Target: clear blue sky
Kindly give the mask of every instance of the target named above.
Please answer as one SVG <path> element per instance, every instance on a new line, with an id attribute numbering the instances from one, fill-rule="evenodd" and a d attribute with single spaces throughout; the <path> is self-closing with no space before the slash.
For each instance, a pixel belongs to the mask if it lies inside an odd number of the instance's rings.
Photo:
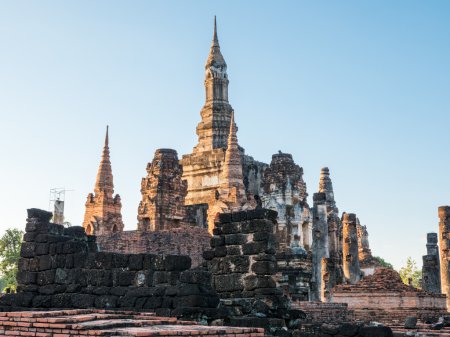
<path id="1" fill-rule="evenodd" d="M 181 155 L 190 152 L 196 143 L 195 130 L 204 98 L 204 65 L 211 42 L 213 15 L 218 15 L 219 37 L 223 54 L 227 62 L 230 82 L 230 101 L 235 110 L 239 141 L 249 154 L 261 161 L 270 162 L 271 155 L 279 150 L 292 153 L 297 163 L 303 167 L 311 204 L 322 165 L 330 168 L 340 211 L 354 212 L 368 228 L 373 252 L 400 267 L 409 255 L 421 262 L 427 232 L 437 231 L 437 206 L 450 204 L 449 146 L 450 110 L 450 1 L 60 1 L 28 1 L 13 0 L 0 2 L 0 232 L 11 226 L 23 228 L 28 207 L 48 208 L 49 188 L 65 186 L 75 191 L 67 193 L 66 217 L 73 224 L 81 225 L 86 195 L 93 190 L 106 124 L 110 125 L 111 154 L 116 190 L 122 197 L 126 229 L 135 229 L 141 177 L 156 148 L 172 147 Z"/>

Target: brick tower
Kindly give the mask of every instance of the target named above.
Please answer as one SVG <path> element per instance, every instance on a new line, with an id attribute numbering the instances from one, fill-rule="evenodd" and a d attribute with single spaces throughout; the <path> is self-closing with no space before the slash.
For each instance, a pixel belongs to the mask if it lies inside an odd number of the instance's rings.
<path id="1" fill-rule="evenodd" d="M 89 193 L 85 204 L 86 208 L 83 224 L 82 225 L 85 229 L 87 234 L 92 235 L 99 235 L 115 233 L 123 230 L 124 225 L 122 221 L 121 208 L 121 200 L 118 194 L 114 195 L 114 189 L 113 178 L 110 159 L 108 127 L 107 128 L 105 142 L 94 188 L 94 193 Z"/>
<path id="2" fill-rule="evenodd" d="M 201 111 L 201 120 L 197 127 L 198 143 L 194 148 L 192 153 L 187 155 L 183 155 L 181 162 L 183 167 L 183 180 L 187 180 L 188 186 L 186 201 L 186 205 L 192 205 L 204 203 L 209 203 L 211 197 L 221 185 L 221 177 L 227 144 L 227 140 L 230 128 L 230 121 L 233 110 L 228 101 L 228 83 L 227 66 L 221 52 L 217 34 L 217 30 L 216 19 L 214 19 L 214 32 L 210 51 L 205 66 L 205 79 L 204 83 L 206 96 L 205 103 Z"/>
<path id="3" fill-rule="evenodd" d="M 142 199 L 138 208 L 138 230 L 145 231 L 151 231 L 168 230 L 178 227 L 185 216 L 184 200 L 187 186 L 186 182 L 181 180 L 183 170 L 178 159 L 177 152 L 172 149 L 157 149 L 153 161 L 147 165 L 147 176 L 142 178 L 141 189 Z"/>

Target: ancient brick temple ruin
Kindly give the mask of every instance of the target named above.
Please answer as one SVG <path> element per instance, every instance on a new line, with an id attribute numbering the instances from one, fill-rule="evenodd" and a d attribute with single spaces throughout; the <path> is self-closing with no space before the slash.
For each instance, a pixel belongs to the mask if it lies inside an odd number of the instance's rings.
<path id="1" fill-rule="evenodd" d="M 220 49 L 216 22 L 214 28 L 211 47 L 205 66 L 205 102 L 200 114 L 201 120 L 197 127 L 198 142 L 191 154 L 185 154 L 179 159 L 176 151 L 172 149 L 157 149 L 153 159 L 147 166 L 147 173 L 141 183 L 142 200 L 138 205 L 136 230 L 124 231 L 121 214 L 121 201 L 119 195 L 113 196 L 113 180 L 107 134 L 93 195 L 89 193 L 83 225 L 88 234 L 95 234 L 101 250 L 113 252 L 133 253 L 188 254 L 192 257 L 194 265 L 200 265 L 203 260 L 202 253 L 207 247 L 209 237 L 213 232 L 218 214 L 261 207 L 277 211 L 276 235 L 277 256 L 282 272 L 279 279 L 286 292 L 298 292 L 298 299 L 329 300 L 330 291 L 336 285 L 351 279 L 343 273 L 347 258 L 342 256 L 345 245 L 340 244 L 344 227 L 337 208 L 329 169 L 323 167 L 320 177 L 318 192 L 314 194 L 312 208 L 308 203 L 307 187 L 303 177 L 305 171 L 294 160 L 291 154 L 280 152 L 273 155 L 270 164 L 259 162 L 248 156 L 238 142 L 235 113 L 229 102 L 227 65 Z M 360 259 L 367 264 L 366 268 L 373 272 L 377 265 L 371 254 L 366 226 L 356 225 Z M 301 273 L 292 269 L 290 260 L 305 267 Z M 351 278 L 353 283 L 360 276 L 355 274 Z M 357 264 L 359 260 L 355 256 L 352 261 Z"/>
<path id="2" fill-rule="evenodd" d="M 219 45 L 216 22 L 214 22 L 213 40 L 205 67 L 205 101 L 197 129 L 198 141 L 192 152 L 181 156 L 173 149 L 157 149 L 141 181 L 141 200 L 137 208 L 137 222 L 134 230 L 124 230 L 120 195 L 115 195 L 110 157 L 108 128 L 93 193 L 88 195 L 82 227 L 65 228 L 49 222 L 51 213 L 30 209 L 18 272 L 18 293 L 0 297 L 0 310 L 40 308 L 84 309 L 89 311 L 72 311 L 57 320 L 76 322 L 84 314 L 94 325 L 97 318 L 112 315 L 108 310 L 115 309 L 136 329 L 136 320 L 145 320 L 147 325 L 156 325 L 148 316 L 131 314 L 137 311 L 150 311 L 152 315 L 194 320 L 209 324 L 264 328 L 265 333 L 280 336 L 381 336 L 391 337 L 393 331 L 355 324 L 355 319 L 368 321 L 375 318 L 386 324 L 414 315 L 424 320 L 435 320 L 446 312 L 445 295 L 450 293 L 450 272 L 448 266 L 448 234 L 450 230 L 450 207 L 439 208 L 441 245 L 439 253 L 436 235 L 429 234 L 423 270 L 423 291 L 403 284 L 395 271 L 383 268 L 371 252 L 367 228 L 354 213 L 338 211 L 329 167 L 321 168 L 318 186 L 309 205 L 303 167 L 295 162 L 291 154 L 280 152 L 273 154 L 270 164 L 257 161 L 247 154 L 238 141 L 237 116 L 229 103 L 227 66 Z M 191 329 L 186 334 L 226 334 L 245 337 L 261 336 L 262 330 Z M 121 331 L 115 330 L 114 335 L 137 336 L 144 332 L 130 329 Z M 68 328 L 75 335 L 89 335 L 80 332 L 82 325 L 72 325 Z M 28 330 L 42 317 L 34 312 Z M 166 328 L 164 333 L 171 336 L 176 327 Z M 14 316 L 10 316 L 7 326 L 16 324 Z M 336 323 L 332 327 L 323 323 Z"/>

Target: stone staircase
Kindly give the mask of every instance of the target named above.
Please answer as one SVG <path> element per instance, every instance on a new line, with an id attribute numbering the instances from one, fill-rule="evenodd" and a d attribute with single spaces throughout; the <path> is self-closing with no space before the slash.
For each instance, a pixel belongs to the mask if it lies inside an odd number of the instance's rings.
<path id="1" fill-rule="evenodd" d="M 128 311 L 116 311 L 81 309 L 74 310 L 42 311 L 8 312 L 0 313 L 0 335 L 15 336 L 56 337 L 77 337 L 100 336 L 114 337 L 123 336 L 131 337 L 148 336 L 166 337 L 203 335 L 211 337 L 218 337 L 218 335 L 225 337 L 264 337 L 264 330 L 259 328 L 242 328 L 218 326 L 208 326 L 200 325 L 195 322 L 178 320 L 171 317 L 159 317 L 152 313 L 139 313 Z"/>

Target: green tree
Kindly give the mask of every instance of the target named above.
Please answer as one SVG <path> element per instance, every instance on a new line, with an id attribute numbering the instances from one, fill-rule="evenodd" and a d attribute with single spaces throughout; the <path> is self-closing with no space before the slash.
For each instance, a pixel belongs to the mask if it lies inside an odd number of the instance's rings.
<path id="1" fill-rule="evenodd" d="M 421 286 L 420 284 L 422 276 L 422 273 L 417 266 L 417 264 L 415 260 L 414 260 L 410 257 L 407 258 L 406 266 L 402 267 L 399 271 L 400 276 L 403 282 L 404 283 L 408 285 L 410 280 L 413 287 L 418 288 L 422 287 Z"/>
<path id="2" fill-rule="evenodd" d="M 18 268 L 18 263 L 20 256 L 20 254 L 22 239 L 24 233 L 17 229 L 13 228 L 11 229 L 7 229 L 4 235 L 0 239 L 0 268 L 1 282 L 2 288 L 10 288 L 15 291 L 17 285 L 16 276 Z"/>
<path id="3" fill-rule="evenodd" d="M 386 261 L 382 258 L 377 256 L 372 257 L 379 262 L 381 266 L 386 268 L 393 269 L 394 269 L 392 264 Z"/>

